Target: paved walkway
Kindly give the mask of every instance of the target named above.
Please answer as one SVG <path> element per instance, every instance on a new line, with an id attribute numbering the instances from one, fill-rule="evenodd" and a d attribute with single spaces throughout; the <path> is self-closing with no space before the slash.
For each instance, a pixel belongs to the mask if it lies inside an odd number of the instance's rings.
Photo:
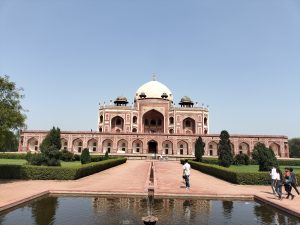
<path id="1" fill-rule="evenodd" d="M 81 179 L 74 181 L 27 181 L 5 180 L 0 180 L 0 211 L 8 208 L 49 192 L 53 193 L 94 194 L 146 195 L 149 176 L 150 161 L 140 161 L 128 160 L 127 163 Z M 156 161 L 154 164 L 155 172 L 155 194 L 158 195 L 193 197 L 201 197 L 214 198 L 218 197 L 235 198 L 252 198 L 255 194 L 257 199 L 267 201 L 271 204 L 280 205 L 284 209 L 292 210 L 296 215 L 300 216 L 300 198 L 295 198 L 293 201 L 285 199 L 281 201 L 276 199 L 271 193 L 271 188 L 268 186 L 258 186 L 236 185 L 232 184 L 194 170 L 192 170 L 191 177 L 191 190 L 186 192 L 182 178 L 182 166 L 177 162 Z"/>

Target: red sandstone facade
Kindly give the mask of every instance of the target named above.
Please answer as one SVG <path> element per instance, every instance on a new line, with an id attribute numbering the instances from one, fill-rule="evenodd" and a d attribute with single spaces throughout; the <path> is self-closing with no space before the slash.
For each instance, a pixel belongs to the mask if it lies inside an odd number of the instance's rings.
<path id="1" fill-rule="evenodd" d="M 127 106 L 128 102 L 126 97 L 118 97 L 113 104 L 107 105 L 99 105 L 98 124 L 98 131 L 94 132 L 73 132 L 61 131 L 62 143 L 62 148 L 79 154 L 85 148 L 89 148 L 90 152 L 101 153 L 109 152 L 116 155 L 121 154 L 133 157 L 146 157 L 154 154 L 165 155 L 171 158 L 177 158 L 190 156 L 194 156 L 194 148 L 196 139 L 201 136 L 206 144 L 205 151 L 205 156 L 217 156 L 217 151 L 219 139 L 219 135 L 215 135 L 209 134 L 209 112 L 208 108 L 195 106 L 189 97 L 184 96 L 179 103 L 180 107 L 174 106 L 172 92 L 164 85 L 159 82 L 154 80 L 145 84 L 138 89 L 135 95 L 134 102 L 131 106 Z M 288 140 L 286 136 L 244 135 L 231 135 L 232 148 L 235 155 L 241 152 L 250 155 L 255 145 L 260 142 L 273 149 L 273 150 L 278 157 L 289 157 Z M 19 151 L 39 151 L 39 146 L 46 135 L 48 131 L 31 131 L 27 130 L 22 132 L 19 147 Z"/>

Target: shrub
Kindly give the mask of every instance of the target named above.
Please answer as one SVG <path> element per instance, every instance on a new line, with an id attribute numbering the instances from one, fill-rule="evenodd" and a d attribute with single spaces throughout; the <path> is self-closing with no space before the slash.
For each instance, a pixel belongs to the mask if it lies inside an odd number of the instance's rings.
<path id="1" fill-rule="evenodd" d="M 81 154 L 81 158 L 80 156 L 81 160 L 81 164 L 86 164 L 91 162 L 91 158 L 90 156 L 89 149 L 85 148 L 85 150 L 84 148 Z"/>
<path id="2" fill-rule="evenodd" d="M 202 139 L 203 138 L 199 137 L 196 142 L 195 145 L 195 153 L 196 161 L 201 162 L 202 162 L 203 159 L 202 158 L 203 155 L 205 150 L 204 151 L 205 145 L 205 144 Z"/>
<path id="3" fill-rule="evenodd" d="M 26 156 L 26 161 L 27 159 L 28 164 L 33 165 L 39 166 L 43 165 L 47 165 L 47 163 L 45 158 L 43 154 L 39 153 L 34 153 L 28 152 Z"/>
<path id="4" fill-rule="evenodd" d="M 234 164 L 237 165 L 249 165 L 249 156 L 243 153 L 241 153 L 237 155 L 234 157 Z"/>
<path id="5" fill-rule="evenodd" d="M 102 156 L 92 155 L 91 158 L 91 162 L 97 162 L 105 160 L 106 159 Z"/>
<path id="6" fill-rule="evenodd" d="M 74 167 L 53 167 L 43 166 L 21 165 L 0 165 L 0 179 L 21 179 L 44 180 L 72 180 L 81 178 L 104 170 L 124 163 L 126 162 L 126 158 L 118 158 L 114 159 L 111 159 L 99 162 L 92 163 Z"/>
<path id="7" fill-rule="evenodd" d="M 76 154 L 74 154 L 74 161 L 80 161 L 80 155 Z"/>
<path id="8" fill-rule="evenodd" d="M 278 162 L 272 149 L 268 148 L 263 144 L 262 143 L 258 143 L 254 148 L 252 155 L 253 159 L 258 162 L 259 167 L 259 171 L 270 171 L 273 166 L 276 167 L 278 167 Z"/>
<path id="9" fill-rule="evenodd" d="M 219 157 L 219 165 L 225 167 L 229 167 L 233 162 L 233 157 L 230 142 L 230 137 L 229 133 L 225 130 L 221 132 L 220 137 L 219 145 L 218 149 Z"/>
<path id="10" fill-rule="evenodd" d="M 42 142 L 40 146 L 41 153 L 43 154 L 46 160 L 46 164 L 49 166 L 60 166 L 60 160 L 59 162 L 60 156 L 61 142 L 60 133 L 60 129 L 58 128 L 53 127 Z"/>
<path id="11" fill-rule="evenodd" d="M 60 159 L 60 160 L 68 162 L 73 161 L 74 161 L 75 158 L 74 153 L 71 152 L 67 150 L 61 150 Z"/>
<path id="12" fill-rule="evenodd" d="M 105 153 L 104 159 L 109 159 L 109 152 L 107 150 Z"/>

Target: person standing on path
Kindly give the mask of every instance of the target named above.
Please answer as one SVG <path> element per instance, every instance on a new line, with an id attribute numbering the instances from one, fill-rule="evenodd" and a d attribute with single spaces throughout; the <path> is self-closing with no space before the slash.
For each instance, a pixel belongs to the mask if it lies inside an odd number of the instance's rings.
<path id="1" fill-rule="evenodd" d="M 282 200 L 282 186 L 283 176 L 279 168 L 277 168 L 276 171 L 276 192 L 278 196 L 279 200 Z"/>
<path id="2" fill-rule="evenodd" d="M 274 195 L 276 195 L 276 168 L 273 166 L 271 171 L 270 174 L 272 180 L 271 183 L 272 190 Z"/>
<path id="3" fill-rule="evenodd" d="M 291 193 L 292 188 L 291 184 L 292 182 L 292 178 L 290 173 L 289 168 L 286 168 L 285 175 L 285 182 L 284 187 L 285 185 L 285 190 L 287 193 L 287 197 L 285 198 L 289 199 L 289 196 L 291 196 L 291 200 L 293 200 L 295 196 Z"/>
<path id="4" fill-rule="evenodd" d="M 190 188 L 190 171 L 191 167 L 190 164 L 189 164 L 187 159 L 186 159 L 184 164 L 183 167 L 183 176 L 185 180 L 186 191 L 187 190 L 191 189 Z"/>
<path id="5" fill-rule="evenodd" d="M 299 190 L 297 188 L 298 183 L 297 180 L 296 175 L 293 171 L 293 168 L 290 168 L 290 175 L 292 179 L 292 183 L 291 184 L 292 188 L 294 188 L 298 195 L 299 198 Z"/>

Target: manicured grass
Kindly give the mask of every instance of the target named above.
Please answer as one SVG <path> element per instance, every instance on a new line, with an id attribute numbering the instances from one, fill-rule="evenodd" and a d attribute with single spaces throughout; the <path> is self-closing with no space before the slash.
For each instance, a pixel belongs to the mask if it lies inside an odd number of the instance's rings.
<path id="1" fill-rule="evenodd" d="M 26 160 L 18 159 L 0 159 L 0 164 L 13 165 L 23 165 L 27 162 Z"/>
<path id="2" fill-rule="evenodd" d="M 0 159 L 0 166 L 1 164 L 4 165 L 2 164 L 11 165 L 24 165 L 28 162 L 26 160 L 18 159 Z M 68 162 L 61 161 L 61 166 L 64 167 L 70 168 L 73 167 L 79 167 L 81 166 L 81 162 L 80 161 Z"/>
<path id="3" fill-rule="evenodd" d="M 228 168 L 230 171 L 239 172 L 257 172 L 259 170 L 259 166 L 257 165 L 249 165 L 247 166 L 231 166 Z M 296 173 L 300 173 L 300 166 L 280 166 L 281 171 L 284 171 L 284 168 L 287 167 L 292 167 Z"/>
<path id="4" fill-rule="evenodd" d="M 82 165 L 80 161 L 68 162 L 61 161 L 61 166 L 64 167 L 69 167 L 67 168 L 73 167 L 77 167 Z"/>

